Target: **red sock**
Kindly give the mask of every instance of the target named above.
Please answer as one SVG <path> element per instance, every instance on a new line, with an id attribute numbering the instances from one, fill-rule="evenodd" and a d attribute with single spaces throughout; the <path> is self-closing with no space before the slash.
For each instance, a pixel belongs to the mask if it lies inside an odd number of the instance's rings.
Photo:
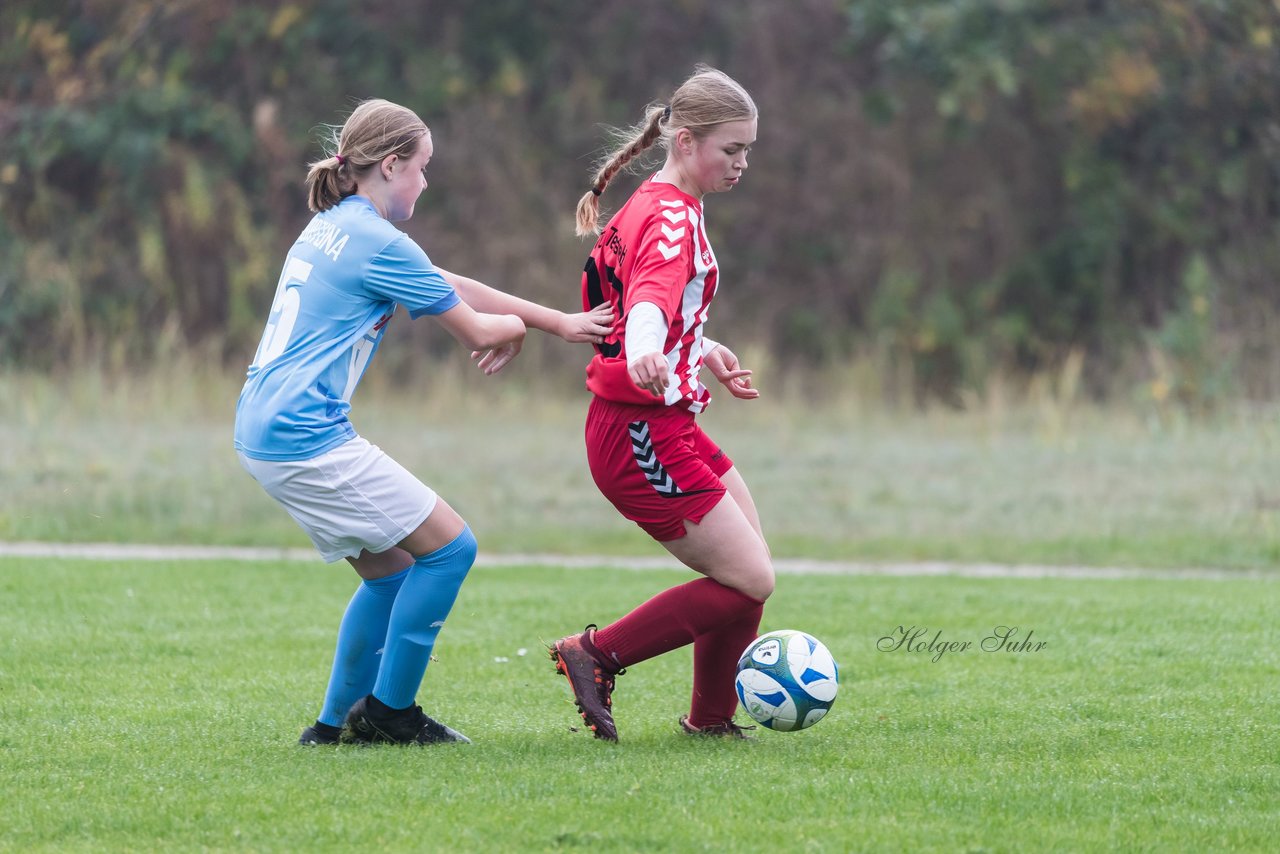
<path id="1" fill-rule="evenodd" d="M 757 637 L 764 604 L 758 604 L 731 623 L 698 635 L 694 640 L 693 663 L 693 689 L 689 722 L 697 728 L 732 720 L 739 704 L 735 686 L 737 663 L 744 650 Z"/>
<path id="2" fill-rule="evenodd" d="M 701 578 L 658 594 L 613 624 L 595 631 L 593 641 L 598 650 L 618 667 L 629 666 L 688 644 L 700 636 L 736 623 L 752 611 L 756 612 L 757 626 L 763 603 L 709 578 Z M 744 648 L 749 638 L 741 643 Z"/>

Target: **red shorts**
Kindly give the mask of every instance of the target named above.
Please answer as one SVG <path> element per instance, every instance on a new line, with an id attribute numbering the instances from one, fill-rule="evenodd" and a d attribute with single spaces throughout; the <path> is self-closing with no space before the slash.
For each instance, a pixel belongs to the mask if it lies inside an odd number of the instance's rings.
<path id="1" fill-rule="evenodd" d="M 726 488 L 720 478 L 734 466 L 732 460 L 697 426 L 694 415 L 681 407 L 621 404 L 594 397 L 589 407 L 585 429 L 588 464 L 598 488 L 624 516 L 633 521 L 658 541 L 676 540 L 685 535 L 684 519 L 697 524 L 724 496 Z"/>

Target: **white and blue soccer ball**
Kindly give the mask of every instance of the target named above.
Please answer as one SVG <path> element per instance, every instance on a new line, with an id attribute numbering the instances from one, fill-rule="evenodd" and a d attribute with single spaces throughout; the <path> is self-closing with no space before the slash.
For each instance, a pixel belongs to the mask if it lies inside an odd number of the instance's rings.
<path id="1" fill-rule="evenodd" d="M 823 719 L 834 702 L 838 689 L 838 667 L 828 648 L 813 636 L 799 630 L 778 630 L 761 635 L 746 648 L 737 665 L 736 689 L 741 705 L 750 717 L 767 728 L 786 732 L 804 729 Z"/>

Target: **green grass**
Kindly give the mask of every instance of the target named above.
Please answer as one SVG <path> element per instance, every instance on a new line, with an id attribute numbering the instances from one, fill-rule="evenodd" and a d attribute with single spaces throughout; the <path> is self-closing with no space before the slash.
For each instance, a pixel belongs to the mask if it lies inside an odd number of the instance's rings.
<path id="1" fill-rule="evenodd" d="M 541 645 L 590 621 L 602 623 L 687 574 L 507 566 L 475 569 L 446 628 L 420 698 L 432 714 L 470 734 L 475 745 L 429 750 L 301 750 L 292 742 L 317 712 L 340 614 L 355 581 L 349 569 L 304 563 L 126 562 L 0 558 L 0 851 L 250 850 L 669 851 L 1271 850 L 1279 835 L 1280 647 L 1274 615 L 1280 602 L 1280 457 L 1280 418 L 1243 406 L 1200 421 L 1056 403 L 905 414 L 766 383 L 767 398 L 750 406 L 720 396 L 703 421 L 751 483 L 775 556 L 1263 570 L 1254 577 L 1101 580 L 783 576 L 762 628 L 804 628 L 829 643 L 842 667 L 842 693 L 830 717 L 804 734 L 762 733 L 752 744 L 694 741 L 676 731 L 690 689 L 688 650 L 637 666 L 618 683 L 619 746 L 596 743 L 580 730 L 563 680 L 554 676 Z M 236 378 L 182 358 L 172 369 L 143 379 L 83 372 L 57 379 L 0 373 L 0 540 L 306 546 L 305 537 L 238 467 L 229 444 Z M 580 377 L 533 383 L 537 361 L 492 382 L 457 364 L 438 368 L 426 393 L 370 376 L 357 403 L 357 427 L 443 494 L 472 522 L 487 556 L 521 552 L 658 556 L 661 551 L 599 498 L 582 458 Z M 1015 625 L 1048 646 L 1028 653 L 881 651 L 876 642 L 909 626 L 975 645 L 1000 625 Z"/>
<path id="2" fill-rule="evenodd" d="M 19 851 L 238 850 L 694 851 L 698 850 L 929 851 L 1271 850 L 1280 833 L 1280 708 L 1277 580 L 1076 580 L 784 576 L 766 610 L 763 628 L 804 628 L 826 641 L 841 664 L 842 692 L 829 718 L 803 734 L 763 733 L 752 743 L 698 741 L 676 733 L 676 718 L 688 702 L 689 660 L 686 650 L 637 666 L 619 680 L 616 707 L 623 743 L 606 745 L 569 729 L 577 721 L 563 680 L 553 674 L 541 645 L 590 621 L 606 622 L 643 598 L 688 576 L 679 573 L 508 567 L 475 569 L 440 640 L 420 698 L 430 713 L 470 734 L 474 745 L 431 749 L 300 749 L 292 741 L 317 712 L 337 622 L 355 578 L 347 569 L 300 563 L 127 563 L 0 558 L 0 788 L 5 792 L 0 849 Z M 901 624 L 943 631 L 943 639 L 979 641 L 998 625 L 1016 625 L 1048 645 L 1037 653 L 963 652 L 942 656 L 876 649 Z"/>
<path id="3" fill-rule="evenodd" d="M 904 413 L 860 406 L 855 398 L 809 397 L 784 385 L 751 404 L 719 396 L 702 421 L 737 463 L 751 487 L 776 555 L 840 559 L 982 561 L 1163 567 L 1268 568 L 1280 565 L 1280 420 L 1274 411 L 1240 406 L 1203 422 L 1095 408 L 977 405 L 969 412 Z M 224 374 L 191 364 L 165 376 L 108 379 L 87 373 L 59 381 L 0 373 L 0 484 L 0 540 L 151 542 L 306 547 L 306 539 L 239 467 L 229 444 L 237 382 Z M 434 487 L 469 519 L 487 553 L 655 554 L 653 543 L 602 500 L 586 469 L 581 432 L 585 398 L 577 374 L 539 387 L 526 366 L 492 379 L 475 378 L 467 367 L 444 366 L 423 394 L 403 392 L 375 375 L 362 387 L 355 411 L 356 427 Z"/>

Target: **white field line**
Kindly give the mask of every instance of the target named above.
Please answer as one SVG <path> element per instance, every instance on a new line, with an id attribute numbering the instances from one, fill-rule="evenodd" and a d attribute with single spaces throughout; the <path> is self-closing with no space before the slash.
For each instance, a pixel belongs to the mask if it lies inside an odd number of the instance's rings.
<path id="1" fill-rule="evenodd" d="M 1280 572 L 1199 568 L 1173 569 L 1035 565 L 1009 565 L 989 563 L 832 561 L 778 558 L 773 563 L 779 574 L 890 576 L 946 576 L 982 578 L 1164 579 L 1227 580 L 1243 579 L 1280 580 Z M 211 560 L 235 560 L 255 562 L 275 562 L 290 561 L 320 563 L 320 558 L 312 549 L 97 543 L 73 544 L 36 542 L 0 542 L 0 558 L 9 557 L 152 561 Z M 477 560 L 477 566 L 546 566 L 577 569 L 610 568 L 643 571 L 681 569 L 681 565 L 671 557 L 629 557 L 593 555 L 521 554 L 481 554 Z"/>

